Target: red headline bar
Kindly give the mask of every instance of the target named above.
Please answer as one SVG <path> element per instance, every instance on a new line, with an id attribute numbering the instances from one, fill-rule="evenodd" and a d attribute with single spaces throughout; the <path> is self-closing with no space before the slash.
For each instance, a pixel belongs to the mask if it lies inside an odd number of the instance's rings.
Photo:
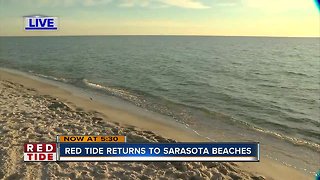
<path id="1" fill-rule="evenodd" d="M 25 144 L 24 145 L 24 150 L 25 154 L 27 152 L 56 152 L 56 143 L 27 143 Z"/>

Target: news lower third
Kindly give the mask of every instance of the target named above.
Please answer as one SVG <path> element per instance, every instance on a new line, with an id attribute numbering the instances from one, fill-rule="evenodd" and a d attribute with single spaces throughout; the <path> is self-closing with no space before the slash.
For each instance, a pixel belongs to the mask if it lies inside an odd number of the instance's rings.
<path id="1" fill-rule="evenodd" d="M 215 143 L 127 143 L 127 139 L 126 136 L 57 136 L 56 142 L 52 143 L 48 142 L 28 143 L 24 144 L 24 162 L 43 161 L 232 161 L 255 162 L 260 161 L 259 152 L 260 150 L 259 143 L 253 142 L 247 142 L 241 143 L 237 142 Z"/>

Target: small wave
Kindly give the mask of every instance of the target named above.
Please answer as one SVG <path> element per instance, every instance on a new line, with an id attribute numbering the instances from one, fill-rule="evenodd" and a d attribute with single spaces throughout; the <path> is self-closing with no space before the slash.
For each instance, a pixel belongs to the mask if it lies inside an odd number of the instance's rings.
<path id="1" fill-rule="evenodd" d="M 28 71 L 28 72 L 33 74 L 33 75 L 47 79 L 54 80 L 54 81 L 58 81 L 67 83 L 69 81 L 66 79 L 61 77 L 57 77 L 46 75 L 41 74 L 37 73 L 35 73 L 32 71 Z"/>
<path id="2" fill-rule="evenodd" d="M 110 87 L 105 86 L 95 83 L 91 82 L 86 79 L 84 79 L 82 80 L 85 85 L 92 88 L 106 91 L 107 92 L 112 95 L 122 98 L 126 100 L 128 100 L 135 103 L 137 105 L 136 103 L 141 103 L 142 99 L 135 95 L 134 95 L 127 91 L 122 89 Z"/>
<path id="3" fill-rule="evenodd" d="M 313 77 L 308 75 L 308 74 L 297 72 L 290 71 L 286 71 L 285 73 L 291 75 L 289 74 L 294 75 L 300 76 Z"/>
<path id="4" fill-rule="evenodd" d="M 259 86 L 266 87 L 275 88 L 279 86 L 267 84 L 258 84 Z"/>
<path id="5" fill-rule="evenodd" d="M 253 74 L 260 75 L 264 75 L 264 76 L 268 75 L 272 75 L 272 73 L 263 72 L 259 71 L 255 72 L 253 72 Z"/>
<path id="6" fill-rule="evenodd" d="M 256 131 L 271 135 L 296 145 L 307 147 L 314 150 L 318 152 L 320 152 L 320 144 L 319 144 L 312 142 L 296 138 L 288 136 L 272 131 L 264 129 L 258 127 L 252 126 Z"/>

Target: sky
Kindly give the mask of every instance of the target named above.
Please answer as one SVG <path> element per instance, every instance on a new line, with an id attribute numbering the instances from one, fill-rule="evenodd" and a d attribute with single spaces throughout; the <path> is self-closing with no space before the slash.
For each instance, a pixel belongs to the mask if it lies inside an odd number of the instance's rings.
<path id="1" fill-rule="evenodd" d="M 315 0 L 0 0 L 0 36 L 76 35 L 211 35 L 234 36 L 261 36 L 320 37 L 320 13 L 315 4 Z M 23 16 L 32 15 L 38 15 L 57 16 L 59 21 L 58 31 L 25 31 Z"/>

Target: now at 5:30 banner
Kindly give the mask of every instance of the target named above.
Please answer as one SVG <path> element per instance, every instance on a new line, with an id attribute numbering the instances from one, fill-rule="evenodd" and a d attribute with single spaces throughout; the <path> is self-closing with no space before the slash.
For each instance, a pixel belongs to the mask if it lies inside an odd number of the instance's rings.
<path id="1" fill-rule="evenodd" d="M 259 143 L 111 143 L 58 143 L 58 157 L 57 161 L 250 161 L 255 162 L 259 161 Z"/>

